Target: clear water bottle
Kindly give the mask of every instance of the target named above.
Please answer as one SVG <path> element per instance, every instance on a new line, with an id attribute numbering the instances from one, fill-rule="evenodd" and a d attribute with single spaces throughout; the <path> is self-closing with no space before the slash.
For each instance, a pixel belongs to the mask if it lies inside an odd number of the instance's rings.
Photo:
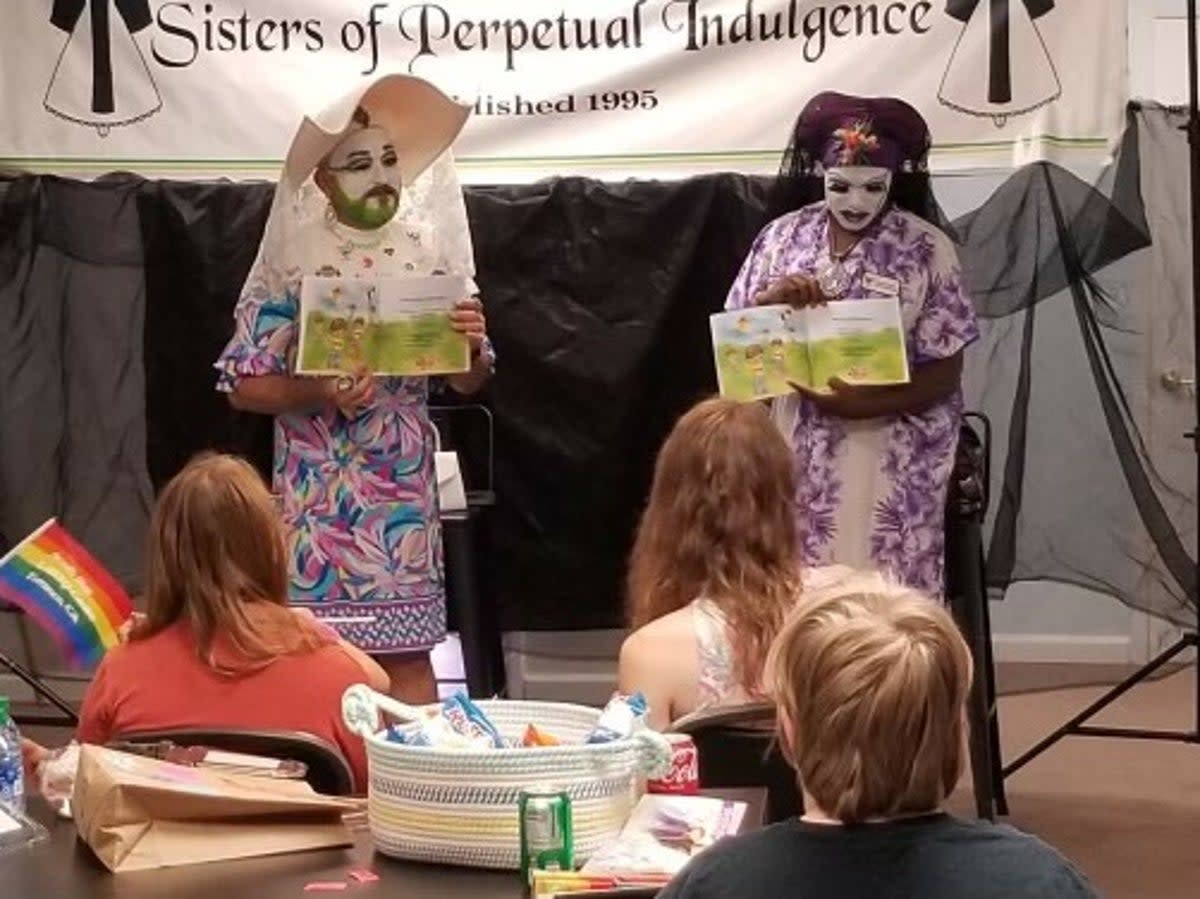
<path id="1" fill-rule="evenodd" d="M 10 714 L 10 703 L 7 697 L 0 696 L 0 805 L 18 813 L 25 813 L 25 790 L 22 757 L 21 736 Z"/>

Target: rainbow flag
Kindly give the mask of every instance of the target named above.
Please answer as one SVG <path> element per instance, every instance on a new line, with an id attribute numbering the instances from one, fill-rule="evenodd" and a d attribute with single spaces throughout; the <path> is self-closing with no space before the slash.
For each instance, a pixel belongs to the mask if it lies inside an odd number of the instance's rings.
<path id="1" fill-rule="evenodd" d="M 0 560 L 0 599 L 18 607 L 54 638 L 70 661 L 78 666 L 95 664 L 107 650 L 118 643 L 118 629 L 132 615 L 133 607 L 128 596 L 113 578 L 55 519 L 51 519 L 22 541 Z"/>

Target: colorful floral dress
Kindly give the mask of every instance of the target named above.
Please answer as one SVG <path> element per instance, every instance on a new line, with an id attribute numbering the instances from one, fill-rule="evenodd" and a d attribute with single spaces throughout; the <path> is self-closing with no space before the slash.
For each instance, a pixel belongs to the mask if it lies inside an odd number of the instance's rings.
<path id="1" fill-rule="evenodd" d="M 796 510 L 803 565 L 840 564 L 889 572 L 910 586 L 934 596 L 942 595 L 944 567 L 944 507 L 961 421 L 962 395 L 960 391 L 923 412 L 853 422 L 828 415 L 800 395 L 773 400 L 771 413 L 794 449 L 796 461 Z M 911 366 L 951 357 L 978 338 L 978 327 L 952 243 L 940 230 L 904 210 L 888 208 L 842 262 L 851 281 L 846 298 L 899 296 Z M 827 211 L 823 202 L 777 218 L 760 232 L 729 295 L 726 308 L 735 309 L 753 305 L 756 294 L 781 277 L 793 274 L 814 275 L 829 259 Z"/>
<path id="2" fill-rule="evenodd" d="M 362 650 L 378 653 L 426 651 L 444 638 L 446 627 L 442 551 L 434 467 L 435 432 L 427 412 L 427 378 L 376 378 L 374 404 L 351 419 L 332 408 L 312 413 L 292 413 L 276 416 L 273 487 L 280 500 L 290 548 L 290 598 L 294 604 L 307 606 Z M 446 268 L 430 229 L 396 222 L 374 232 L 359 232 L 316 221 L 304 229 L 306 270 L 269 271 L 269 259 L 261 257 L 235 310 L 235 334 L 216 365 L 220 373 L 218 389 L 229 391 L 240 378 L 293 373 L 298 335 L 297 315 L 300 278 L 307 273 L 338 277 L 392 277 L 427 274 Z M 282 293 L 272 294 L 269 284 L 286 284 Z"/>

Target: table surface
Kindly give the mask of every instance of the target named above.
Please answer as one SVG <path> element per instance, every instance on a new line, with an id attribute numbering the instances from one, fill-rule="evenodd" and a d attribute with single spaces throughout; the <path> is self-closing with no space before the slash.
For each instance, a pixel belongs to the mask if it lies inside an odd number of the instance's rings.
<path id="1" fill-rule="evenodd" d="M 96 859 L 89 848 L 77 839 L 74 822 L 55 817 L 45 804 L 34 799 L 30 812 L 49 830 L 49 839 L 0 858 L 0 894 L 23 899 L 192 899 L 295 899 L 306 895 L 359 896 L 436 897 L 440 899 L 476 899 L 525 896 L 518 873 L 492 871 L 415 863 L 392 859 L 375 852 L 367 832 L 357 833 L 354 848 L 316 851 L 112 875 Z M 767 794 L 761 789 L 705 790 L 705 794 L 749 802 L 745 829 L 761 827 Z M 316 881 L 349 881 L 348 870 L 367 867 L 381 878 L 372 885 L 349 885 L 345 891 L 329 894 L 304 893 L 305 884 Z"/>

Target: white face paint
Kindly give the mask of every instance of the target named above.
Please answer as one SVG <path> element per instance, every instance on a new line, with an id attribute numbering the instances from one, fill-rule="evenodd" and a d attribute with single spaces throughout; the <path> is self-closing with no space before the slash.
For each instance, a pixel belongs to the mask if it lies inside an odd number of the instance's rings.
<path id="1" fill-rule="evenodd" d="M 369 229 L 378 227 L 390 220 L 398 206 L 402 181 L 393 139 L 381 128 L 373 126 L 355 130 L 345 137 L 329 155 L 326 168 L 334 180 L 335 188 L 329 196 L 341 220 L 356 227 Z"/>
<path id="2" fill-rule="evenodd" d="M 396 153 L 392 139 L 382 128 L 373 126 L 354 130 L 344 138 L 330 154 L 327 167 L 333 173 L 344 194 L 351 200 L 361 199 L 373 187 L 384 185 L 389 186 L 398 191 L 401 185 Z"/>
<path id="3" fill-rule="evenodd" d="M 830 211 L 837 223 L 846 231 L 857 232 L 864 230 L 875 220 L 886 203 L 891 185 L 892 174 L 890 170 L 882 167 L 853 166 L 830 168 L 825 175 L 825 198 Z"/>

